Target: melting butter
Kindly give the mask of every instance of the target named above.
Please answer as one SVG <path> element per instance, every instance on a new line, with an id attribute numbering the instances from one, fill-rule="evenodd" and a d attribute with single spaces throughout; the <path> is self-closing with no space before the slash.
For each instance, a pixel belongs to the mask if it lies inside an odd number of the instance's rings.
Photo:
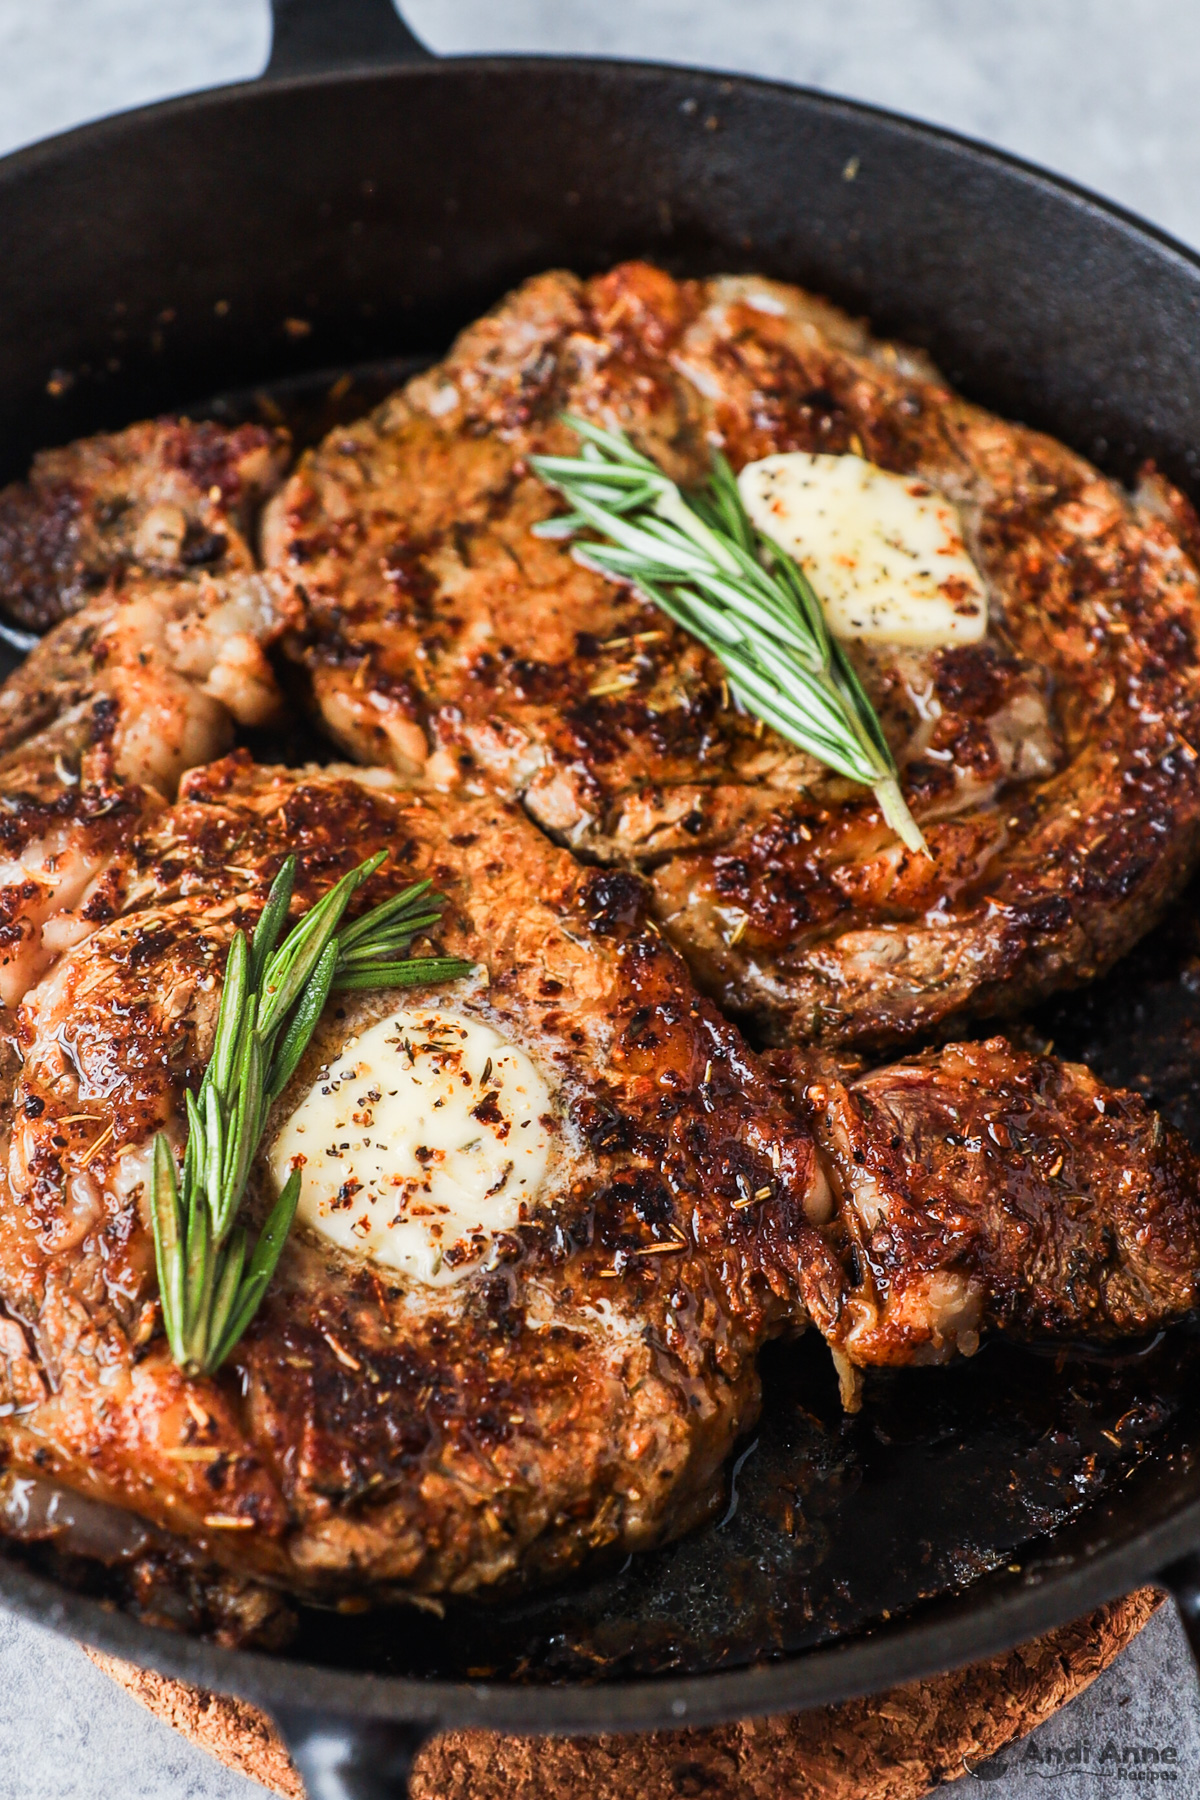
<path id="1" fill-rule="evenodd" d="M 930 648 L 981 641 L 987 632 L 987 596 L 980 574 L 967 552 L 955 505 L 921 479 L 885 471 L 857 456 L 795 452 L 773 455 L 744 467 L 737 482 L 751 520 L 803 567 L 823 605 L 830 630 L 835 636 Z"/>
<path id="2" fill-rule="evenodd" d="M 526 1053 L 480 1020 L 432 1009 L 403 1009 L 349 1039 L 284 1124 L 268 1153 L 277 1190 L 296 1166 L 302 1170 L 298 1220 L 345 1250 L 364 1253 L 425 1283 L 445 1285 L 469 1273 L 487 1256 L 496 1234 L 516 1226 L 545 1181 L 556 1127 L 552 1097 L 544 1077 Z"/>

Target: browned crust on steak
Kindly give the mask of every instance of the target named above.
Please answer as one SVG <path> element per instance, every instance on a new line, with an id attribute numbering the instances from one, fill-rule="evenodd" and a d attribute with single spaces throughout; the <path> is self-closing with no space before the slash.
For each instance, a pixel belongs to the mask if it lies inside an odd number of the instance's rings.
<path id="1" fill-rule="evenodd" d="M 483 779 L 518 798 L 543 827 L 586 855 L 650 870 L 659 916 L 709 991 L 776 1040 L 880 1043 L 923 1033 L 960 1013 L 1007 1011 L 1105 969 L 1146 929 L 1195 863 L 1200 835 L 1200 583 L 1188 550 L 1197 540 L 1189 505 L 1156 476 L 1136 502 L 1061 444 L 960 401 L 919 355 L 874 340 L 842 314 L 797 290 L 747 277 L 683 283 L 636 263 L 585 283 L 563 273 L 536 277 L 462 337 L 445 363 L 307 457 L 271 510 L 266 549 L 307 609 L 306 633 L 294 642 L 327 725 L 355 756 L 448 781 Z M 905 788 L 934 855 L 931 863 L 901 850 L 864 791 L 836 779 L 729 709 L 716 664 L 634 595 L 578 566 L 567 547 L 529 534 L 558 503 L 527 470 L 528 453 L 571 445 L 556 415 L 566 406 L 623 426 L 682 480 L 699 480 L 714 443 L 737 465 L 776 450 L 859 450 L 885 468 L 918 474 L 956 500 L 992 598 L 990 642 L 912 661 L 873 657 L 863 667 L 904 764 Z"/>
<path id="2" fill-rule="evenodd" d="M 221 575 L 203 574 L 194 579 L 131 573 L 112 577 L 105 589 L 47 633 L 0 689 L 0 788 L 26 789 L 30 782 L 74 781 L 82 758 L 99 743 L 107 744 L 115 774 L 172 798 L 184 770 L 209 760 L 231 745 L 234 723 L 255 727 L 277 721 L 282 699 L 264 649 L 284 630 L 292 605 L 278 583 L 254 571 L 233 571 Z"/>
<path id="3" fill-rule="evenodd" d="M 773 1064 L 789 1074 L 800 1114 L 812 1130 L 840 1203 L 828 1233 L 846 1277 L 817 1322 L 835 1348 L 860 1365 L 935 1361 L 978 1344 L 981 1331 L 1000 1330 L 1028 1339 L 1109 1341 L 1151 1331 L 1194 1308 L 1200 1276 L 1200 1163 L 1186 1142 L 1131 1092 L 1105 1088 L 1084 1066 L 1020 1052 L 998 1037 L 982 1043 L 958 1044 L 847 1080 L 816 1059 L 776 1051 Z"/>
<path id="4" fill-rule="evenodd" d="M 116 434 L 98 436 L 38 454 L 27 481 L 0 490 L 0 608 L 20 624 L 42 632 L 76 610 L 112 578 L 136 567 L 158 575 L 226 573 L 255 566 L 250 540 L 259 506 L 278 485 L 289 457 L 288 433 L 249 423 L 230 429 L 210 421 L 164 419 L 138 423 Z"/>

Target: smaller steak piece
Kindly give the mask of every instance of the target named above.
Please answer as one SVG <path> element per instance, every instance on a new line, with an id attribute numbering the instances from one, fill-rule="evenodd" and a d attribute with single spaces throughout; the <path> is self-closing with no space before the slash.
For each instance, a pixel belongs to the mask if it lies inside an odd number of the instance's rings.
<path id="1" fill-rule="evenodd" d="M 103 591 L 49 631 L 0 690 L 0 1007 L 12 1007 L 58 955 L 124 909 L 136 891 L 128 846 L 144 821 L 173 797 L 181 774 L 227 749 L 235 726 L 264 724 L 276 716 L 281 699 L 264 650 L 290 616 L 277 582 L 249 568 L 179 575 L 125 572 L 111 575 Z"/>
<path id="2" fill-rule="evenodd" d="M 0 492 L 0 607 L 22 625 L 41 632 L 76 610 L 114 574 L 135 567 L 160 575 L 202 570 L 228 572 L 255 566 L 249 541 L 257 508 L 279 484 L 289 456 L 288 433 L 247 423 L 230 430 L 212 422 L 165 419 L 136 424 L 119 433 L 79 441 L 37 455 L 27 483 L 14 484 Z"/>
<path id="3" fill-rule="evenodd" d="M 1020 1052 L 1002 1038 L 957 1045 L 846 1080 L 830 1064 L 791 1055 L 791 1086 L 830 1176 L 838 1210 L 825 1232 L 846 1276 L 817 1322 L 836 1351 L 855 1365 L 934 1363 L 976 1348 L 982 1331 L 997 1329 L 1025 1338 L 1113 1340 L 1153 1329 L 1195 1307 L 1200 1266 L 1200 1164 L 1184 1140 L 1132 1093 L 1104 1087 L 1084 1066 Z M 776 1054 L 777 1070 L 789 1063 L 788 1053 Z"/>

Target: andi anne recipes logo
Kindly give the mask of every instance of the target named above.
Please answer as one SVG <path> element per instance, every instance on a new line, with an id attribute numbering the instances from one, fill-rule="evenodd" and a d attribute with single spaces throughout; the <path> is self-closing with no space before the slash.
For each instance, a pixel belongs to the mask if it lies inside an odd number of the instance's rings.
<path id="1" fill-rule="evenodd" d="M 1173 1744 L 1119 1743 L 1111 1738 L 1103 1741 L 1077 1741 L 1061 1745 L 1041 1744 L 1034 1739 L 1009 1747 L 977 1765 L 966 1764 L 968 1774 L 977 1781 L 990 1784 L 1006 1777 L 1031 1777 L 1059 1783 L 1070 1777 L 1089 1777 L 1091 1782 L 1132 1783 L 1147 1786 L 1180 1781 L 1181 1763 L 1178 1748 Z"/>

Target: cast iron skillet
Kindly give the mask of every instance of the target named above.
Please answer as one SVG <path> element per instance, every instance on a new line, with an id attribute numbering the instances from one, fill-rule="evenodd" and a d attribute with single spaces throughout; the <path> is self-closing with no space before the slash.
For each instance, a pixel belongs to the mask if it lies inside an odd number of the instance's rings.
<path id="1" fill-rule="evenodd" d="M 970 142 L 820 94 L 675 68 L 539 58 L 432 60 L 382 0 L 275 0 L 275 46 L 265 78 L 108 120 L 22 152 L 0 164 L 0 479 L 21 473 L 34 449 L 226 390 L 389 357 L 430 355 L 523 275 L 557 263 L 585 272 L 641 254 L 686 273 L 745 268 L 813 286 L 902 338 L 927 345 L 953 382 L 1000 411 L 1046 427 L 1123 477 L 1147 454 L 1194 493 L 1200 429 L 1200 260 L 1161 235 L 1083 192 Z M 708 1661 L 674 1657 L 675 1673 L 535 1682 L 383 1672 L 397 1663 L 348 1655 L 346 1621 L 308 1628 L 302 1657 L 234 1652 L 150 1627 L 14 1560 L 0 1559 L 0 1596 L 23 1615 L 153 1668 L 263 1703 L 280 1723 L 314 1800 L 402 1794 L 413 1749 L 439 1726 L 480 1726 L 515 1732 L 635 1731 L 810 1707 L 966 1663 L 1030 1638 L 1146 1580 L 1166 1582 L 1200 1642 L 1200 1439 L 1186 1381 L 1159 1448 L 1011 1568 L 1002 1565 L 940 1598 L 798 1653 L 751 1642 L 735 1667 L 714 1642 Z M 952 1450 L 930 1449 L 928 1498 L 941 1490 Z M 722 1539 L 706 1565 L 719 1578 Z"/>

